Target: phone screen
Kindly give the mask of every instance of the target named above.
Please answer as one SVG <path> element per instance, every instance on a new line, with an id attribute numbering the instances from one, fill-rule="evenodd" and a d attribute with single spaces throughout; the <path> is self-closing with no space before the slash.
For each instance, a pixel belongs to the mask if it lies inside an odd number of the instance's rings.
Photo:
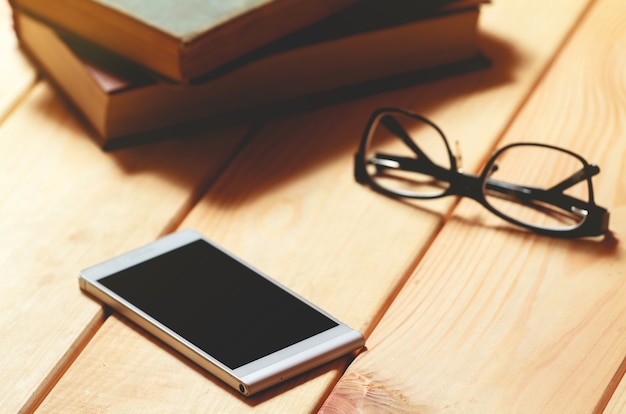
<path id="1" fill-rule="evenodd" d="M 213 356 L 229 368 L 234 369 L 337 326 L 336 322 L 324 315 L 225 253 L 203 240 L 198 240 L 144 262 L 100 279 L 100 283 L 208 354 Z"/>

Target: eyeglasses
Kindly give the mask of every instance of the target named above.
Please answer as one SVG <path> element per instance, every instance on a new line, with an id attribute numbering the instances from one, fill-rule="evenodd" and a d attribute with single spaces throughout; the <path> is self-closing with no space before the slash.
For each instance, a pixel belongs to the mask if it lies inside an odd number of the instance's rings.
<path id="1" fill-rule="evenodd" d="M 416 199 L 430 199 L 453 195 L 468 197 L 477 201 L 494 214 L 511 223 L 541 234 L 560 237 L 585 237 L 602 235 L 608 231 L 609 211 L 595 204 L 591 178 L 601 170 L 571 151 L 549 145 L 536 143 L 514 143 L 500 149 L 489 159 L 479 176 L 462 172 L 459 158 L 455 157 L 441 129 L 431 121 L 417 114 L 394 108 L 383 108 L 374 112 L 369 120 L 356 155 L 354 172 L 356 181 L 388 196 Z"/>

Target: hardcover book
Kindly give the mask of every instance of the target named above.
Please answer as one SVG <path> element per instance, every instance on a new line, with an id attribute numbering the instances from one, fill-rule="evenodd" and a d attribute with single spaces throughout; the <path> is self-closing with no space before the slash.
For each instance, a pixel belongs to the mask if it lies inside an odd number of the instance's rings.
<path id="1" fill-rule="evenodd" d="M 425 15 L 423 10 L 379 8 L 362 3 L 269 45 L 195 83 L 183 84 L 168 82 L 133 64 L 70 34 L 58 31 L 18 10 L 14 15 L 17 31 L 22 45 L 33 59 L 79 110 L 97 132 L 104 147 L 110 148 L 166 134 L 165 128 L 195 120 L 204 127 L 218 126 L 256 114 L 273 114 L 354 97 L 421 80 L 426 76 L 439 76 L 485 65 L 485 60 L 479 50 L 476 33 L 480 2 L 466 0 Z"/>

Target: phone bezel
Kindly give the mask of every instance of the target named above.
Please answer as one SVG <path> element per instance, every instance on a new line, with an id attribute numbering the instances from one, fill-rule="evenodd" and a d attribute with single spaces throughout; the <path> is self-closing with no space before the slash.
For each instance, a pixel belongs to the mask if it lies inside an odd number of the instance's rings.
<path id="1" fill-rule="evenodd" d="M 176 232 L 138 248 L 82 270 L 79 274 L 79 283 L 82 290 L 88 293 L 155 336 L 208 371 L 245 396 L 249 396 L 299 374 L 363 347 L 364 339 L 362 335 L 331 315 L 218 245 L 195 230 L 189 229 Z M 231 369 L 224 364 L 137 307 L 100 283 L 100 279 L 159 256 L 198 240 L 203 240 L 250 269 L 277 287 L 289 293 L 299 300 L 337 323 L 335 327 L 235 369 Z"/>

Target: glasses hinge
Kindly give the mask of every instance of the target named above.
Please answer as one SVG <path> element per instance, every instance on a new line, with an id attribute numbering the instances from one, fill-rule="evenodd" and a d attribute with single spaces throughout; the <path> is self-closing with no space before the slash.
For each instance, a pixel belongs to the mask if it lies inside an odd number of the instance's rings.
<path id="1" fill-rule="evenodd" d="M 456 166 L 457 172 L 462 173 L 463 173 L 462 156 L 460 145 L 459 141 L 457 139 L 455 142 L 455 148 L 454 155 L 453 153 L 456 162 Z"/>

